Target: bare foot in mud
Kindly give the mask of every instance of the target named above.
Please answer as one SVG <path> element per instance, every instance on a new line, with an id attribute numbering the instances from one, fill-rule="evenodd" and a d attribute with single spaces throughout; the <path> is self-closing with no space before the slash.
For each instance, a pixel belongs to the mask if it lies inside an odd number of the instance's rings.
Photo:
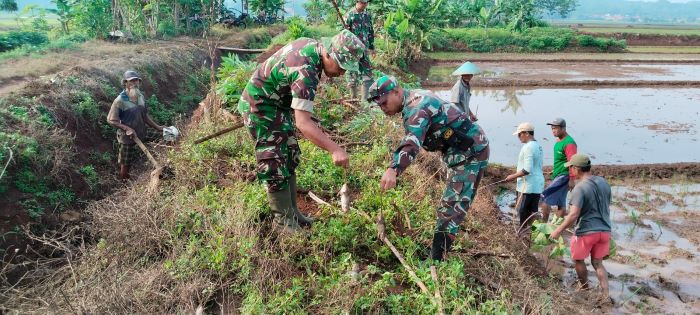
<path id="1" fill-rule="evenodd" d="M 578 284 L 577 282 L 575 291 L 578 292 L 589 292 L 593 289 L 587 284 L 589 283 L 586 283 L 582 285 L 579 282 Z"/>
<path id="2" fill-rule="evenodd" d="M 595 303 L 596 307 L 611 307 L 615 305 L 615 302 L 612 297 L 609 296 L 604 294 L 599 294 L 596 296 Z"/>

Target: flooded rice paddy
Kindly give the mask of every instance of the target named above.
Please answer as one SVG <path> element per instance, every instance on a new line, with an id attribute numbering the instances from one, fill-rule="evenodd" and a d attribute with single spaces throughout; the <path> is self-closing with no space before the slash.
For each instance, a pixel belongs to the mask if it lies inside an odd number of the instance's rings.
<path id="1" fill-rule="evenodd" d="M 617 244 L 618 255 L 603 262 L 609 274 L 610 293 L 615 303 L 611 312 L 620 314 L 643 313 L 697 313 L 700 309 L 700 212 L 700 183 L 678 183 L 666 185 L 646 185 L 630 183 L 621 183 L 612 187 L 613 203 L 611 210 L 613 225 L 612 235 Z M 574 290 L 576 275 L 570 258 L 556 261 L 548 261 L 544 255 L 536 255 L 543 259 L 545 265 L 549 267 L 551 273 L 561 275 L 562 282 L 570 290 Z M 496 199 L 505 221 L 510 222 L 517 221 L 514 213 L 515 194 L 511 191 L 503 190 Z M 589 264 L 589 279 L 597 286 L 597 279 Z"/>
<path id="2" fill-rule="evenodd" d="M 658 81 L 700 81 L 700 64 L 642 64 L 614 63 L 610 64 L 602 63 L 571 62 L 567 63 L 539 62 L 501 62 L 497 63 L 483 62 L 478 65 L 484 70 L 477 78 L 486 81 L 496 79 L 536 80 L 540 79 L 562 81 L 603 80 Z M 453 82 L 456 78 L 450 75 L 459 64 L 449 64 L 431 67 L 428 73 L 427 81 L 436 82 Z"/>
<path id="3" fill-rule="evenodd" d="M 521 144 L 512 133 L 520 122 L 529 121 L 535 125 L 535 137 L 543 147 L 545 165 L 551 165 L 553 145 L 556 141 L 546 123 L 557 116 L 567 119 L 568 131 L 577 142 L 580 151 L 591 155 L 595 164 L 623 164 L 700 162 L 698 146 L 698 123 L 700 119 L 700 88 L 610 88 L 601 89 L 474 89 L 471 101 L 471 108 L 476 114 L 491 143 L 491 162 L 512 166 L 516 163 Z M 436 91 L 441 98 L 449 99 L 449 91 Z"/>

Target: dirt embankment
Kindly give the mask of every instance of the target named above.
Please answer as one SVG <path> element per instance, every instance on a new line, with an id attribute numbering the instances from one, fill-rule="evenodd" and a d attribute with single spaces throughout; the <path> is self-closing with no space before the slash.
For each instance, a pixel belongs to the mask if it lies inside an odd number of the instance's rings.
<path id="1" fill-rule="evenodd" d="M 633 46 L 700 46 L 700 36 L 696 35 L 675 35 L 653 34 L 625 33 L 619 32 L 615 33 L 605 34 L 603 35 L 617 39 L 624 39 L 628 45 Z M 601 36 L 601 33 L 592 33 L 582 32 L 582 34 L 597 36 Z"/>
<path id="2" fill-rule="evenodd" d="M 30 120 L 18 121 L 10 113 L 8 128 L 2 131 L 12 139 L 33 139 L 37 144 L 39 158 L 27 159 L 20 156 L 25 144 L 18 142 L 9 143 L 16 153 L 0 183 L 6 189 L 0 203 L 0 234 L 6 235 L 0 241 L 0 247 L 8 250 L 21 249 L 16 254 L 23 254 L 27 244 L 18 230 L 30 223 L 36 223 L 43 228 L 49 228 L 63 223 L 66 217 L 79 221 L 79 209 L 84 201 L 99 198 L 122 186 L 115 180 L 116 157 L 114 129 L 106 125 L 106 116 L 111 104 L 121 89 L 121 76 L 126 69 L 134 69 L 140 72 L 143 79 L 142 90 L 147 100 L 154 95 L 167 110 L 176 104 L 193 108 L 196 104 L 188 104 L 184 99 L 189 94 L 206 93 L 208 81 L 202 81 L 195 74 L 201 72 L 201 66 L 206 58 L 204 50 L 191 45 L 163 42 L 140 44 L 120 44 L 91 42 L 96 50 L 110 52 L 105 56 L 97 57 L 91 49 L 70 53 L 60 64 L 65 68 L 50 73 L 50 77 L 30 79 L 24 87 L 2 98 L 5 105 L 14 109 L 27 108 Z M 37 125 L 35 114 L 38 109 L 50 117 L 52 125 Z M 66 201 L 54 207 L 57 190 L 68 196 Z M 32 60 L 20 59 L 12 62 L 14 68 L 31 62 Z M 26 176 L 32 176 L 31 187 L 26 187 Z M 32 61 L 38 63 L 50 62 L 43 57 Z M 31 218 L 31 212 L 42 208 L 43 211 Z M 134 173 L 149 166 L 135 166 Z M 37 192 L 34 186 L 42 190 Z"/>

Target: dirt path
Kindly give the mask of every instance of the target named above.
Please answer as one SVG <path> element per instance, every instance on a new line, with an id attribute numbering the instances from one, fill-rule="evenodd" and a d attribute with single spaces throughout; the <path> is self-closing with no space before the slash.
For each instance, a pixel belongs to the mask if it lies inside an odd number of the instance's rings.
<path id="1" fill-rule="evenodd" d="M 0 65 L 0 96 L 21 90 L 31 80 L 43 78 L 47 81 L 60 72 L 76 67 L 88 67 L 113 60 L 128 60 L 158 51 L 182 47 L 188 45 L 180 42 L 164 41 L 155 41 L 143 43 L 130 44 L 99 41 L 90 41 L 80 45 L 77 49 L 59 52 L 52 52 L 36 57 L 32 56 L 2 61 Z"/>
<path id="2" fill-rule="evenodd" d="M 81 44 L 75 49 L 56 52 L 49 52 L 42 55 L 11 59 L 0 62 L 0 97 L 15 91 L 19 91 L 31 81 L 39 78 L 49 81 L 58 73 L 75 67 L 88 67 L 119 60 L 119 66 L 123 67 L 124 62 L 157 53 L 163 50 L 184 48 L 189 46 L 206 47 L 207 43 L 204 39 L 185 37 L 180 37 L 170 40 L 154 40 L 137 43 L 120 43 L 94 40 Z M 283 25 L 264 29 L 251 29 L 242 31 L 228 32 L 214 37 L 222 46 L 247 47 L 248 43 L 256 42 L 266 37 L 270 38 L 284 31 Z"/>

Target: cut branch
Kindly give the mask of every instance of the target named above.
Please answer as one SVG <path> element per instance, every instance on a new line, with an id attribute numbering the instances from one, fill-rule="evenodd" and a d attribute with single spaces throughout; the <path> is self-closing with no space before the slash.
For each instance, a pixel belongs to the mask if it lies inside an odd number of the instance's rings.
<path id="1" fill-rule="evenodd" d="M 385 224 L 384 223 L 384 218 L 381 211 L 378 216 L 376 224 L 377 224 L 378 235 L 381 240 L 388 246 L 394 255 L 398 258 L 400 262 L 407 271 L 412 279 L 420 288 L 423 293 L 429 296 L 431 295 L 426 286 L 415 273 L 411 266 L 406 262 L 404 258 L 391 242 L 386 236 Z"/>
<path id="2" fill-rule="evenodd" d="M 214 133 L 201 138 L 194 141 L 193 144 L 198 144 L 211 139 L 217 137 L 235 130 L 241 128 L 244 124 L 240 122 L 231 127 L 220 130 Z"/>

